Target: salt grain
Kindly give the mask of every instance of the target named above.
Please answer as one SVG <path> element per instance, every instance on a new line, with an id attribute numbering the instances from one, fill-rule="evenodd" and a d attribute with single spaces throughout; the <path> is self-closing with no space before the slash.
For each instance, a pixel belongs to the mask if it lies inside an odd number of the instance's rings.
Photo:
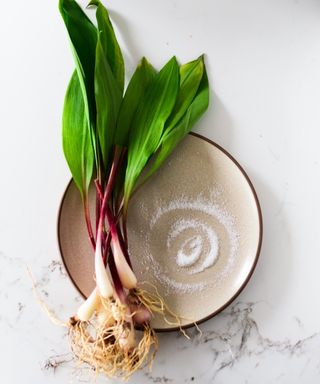
<path id="1" fill-rule="evenodd" d="M 157 207 L 150 220 L 150 232 L 146 236 L 146 249 L 151 268 L 155 276 L 167 289 L 167 294 L 174 293 L 190 293 L 200 291 L 209 285 L 218 284 L 231 272 L 235 262 L 239 243 L 239 236 L 236 230 L 235 218 L 227 211 L 225 201 L 221 201 L 221 186 L 216 191 L 212 191 L 210 200 L 200 196 L 194 199 L 182 197 L 166 204 L 159 201 Z M 170 224 L 166 239 L 167 253 L 174 259 L 173 263 L 166 262 L 166 268 L 154 258 L 150 249 L 150 233 L 156 230 L 156 225 L 160 219 L 165 219 L 165 215 L 169 214 L 173 217 L 182 217 Z M 214 266 L 218 260 L 221 246 L 219 237 L 213 225 L 214 220 L 218 222 L 227 234 L 228 248 L 229 252 L 222 268 L 214 275 L 216 279 L 205 279 L 200 284 L 194 275 L 203 273 Z M 173 278 L 172 276 L 183 276 L 182 281 L 177 281 L 178 277 Z M 186 284 L 185 276 L 190 276 Z"/>

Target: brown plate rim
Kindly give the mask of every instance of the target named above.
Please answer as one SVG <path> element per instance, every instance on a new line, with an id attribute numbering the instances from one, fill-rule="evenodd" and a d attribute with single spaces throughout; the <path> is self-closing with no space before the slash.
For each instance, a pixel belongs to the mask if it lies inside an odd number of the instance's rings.
<path id="1" fill-rule="evenodd" d="M 243 175 L 248 183 L 254 198 L 258 214 L 259 222 L 259 240 L 255 258 L 250 271 L 243 283 L 234 295 L 230 299 L 211 314 L 197 321 L 178 327 L 164 328 L 153 328 L 156 332 L 160 333 L 178 331 L 182 329 L 187 329 L 205 322 L 218 314 L 231 304 L 240 294 L 244 289 L 248 283 L 256 267 L 260 255 L 263 235 L 263 223 L 262 212 L 258 197 L 252 182 L 246 172 L 235 158 L 226 150 L 218 144 L 206 137 L 194 132 L 190 132 L 189 134 L 205 141 L 217 148 L 231 160 L 237 167 Z M 66 188 L 59 205 L 57 221 L 57 236 L 60 255 L 65 269 L 67 272 L 68 276 L 76 289 L 81 294 L 83 298 L 87 298 L 76 283 L 69 271 L 66 264 L 64 255 L 62 251 L 62 247 L 60 239 L 60 230 L 59 232 L 61 215 L 63 204 L 69 188 L 72 182 L 72 178 Z"/>

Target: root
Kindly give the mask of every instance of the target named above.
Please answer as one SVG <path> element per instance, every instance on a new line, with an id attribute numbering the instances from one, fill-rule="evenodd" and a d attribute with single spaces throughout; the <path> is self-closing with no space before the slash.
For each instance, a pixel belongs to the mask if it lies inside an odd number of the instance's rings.
<path id="1" fill-rule="evenodd" d="M 154 294 L 139 288 L 130 291 L 127 298 L 128 303 L 122 305 L 119 300 L 100 298 L 101 302 L 95 314 L 89 322 L 81 321 L 75 316 L 70 318 L 69 322 L 64 322 L 57 318 L 41 298 L 30 269 L 28 269 L 34 293 L 38 302 L 49 318 L 54 324 L 68 328 L 68 333 L 72 352 L 80 364 L 87 364 L 97 376 L 102 373 L 109 378 L 121 378 L 126 380 L 135 372 L 141 368 L 147 366 L 151 369 L 158 347 L 158 339 L 154 331 L 148 322 L 141 325 L 139 330 L 134 330 L 134 317 L 139 310 L 140 305 L 152 314 L 162 315 L 168 325 L 178 327 L 185 337 L 190 339 L 182 327 L 181 318 L 169 308 L 155 286 L 149 284 L 154 290 Z M 136 305 L 137 312 L 130 311 L 130 303 Z M 201 332 L 195 322 L 196 329 Z"/>
<path id="2" fill-rule="evenodd" d="M 183 328 L 182 319 L 192 322 L 198 333 L 200 338 L 202 336 L 202 332 L 197 323 L 192 320 L 187 318 L 183 318 L 176 314 L 165 302 L 165 301 L 160 294 L 156 286 L 148 282 L 141 283 L 149 286 L 153 289 L 155 293 L 151 293 L 143 289 L 139 288 L 132 290 L 131 295 L 138 298 L 136 299 L 141 302 L 152 314 L 156 313 L 162 316 L 164 320 L 168 325 L 179 328 L 180 332 L 188 339 L 190 340 L 190 337 Z"/>
<path id="3" fill-rule="evenodd" d="M 137 334 L 139 341 L 133 346 L 125 347 L 124 340 L 130 336 L 131 332 L 136 332 L 133 328 L 132 322 L 128 321 L 126 307 L 121 304 L 117 301 L 108 301 L 104 300 L 103 305 L 106 315 L 103 321 L 96 316 L 89 322 L 82 322 L 74 319 L 70 322 L 69 335 L 72 350 L 77 359 L 81 362 L 87 364 L 92 367 L 96 374 L 102 373 L 111 378 L 120 377 L 127 380 L 133 373 L 143 366 L 148 365 L 151 367 L 153 361 L 158 347 L 157 337 L 152 329 L 148 324 L 144 325 L 142 330 Z"/>
<path id="4" fill-rule="evenodd" d="M 38 291 L 37 285 L 31 270 L 27 265 L 27 271 L 32 284 L 32 290 L 36 299 L 36 300 L 42 309 L 46 314 L 53 324 L 59 326 L 64 327 L 68 327 L 68 323 L 63 321 L 56 316 L 48 307 L 44 301 L 40 296 L 39 289 Z"/>
<path id="5" fill-rule="evenodd" d="M 171 326 L 179 328 L 180 332 L 188 339 L 190 338 L 182 327 L 181 321 L 181 317 L 180 317 L 167 305 L 162 297 L 156 287 L 150 283 L 147 283 L 154 289 L 155 293 L 151 293 L 143 289 L 139 288 L 132 290 L 131 295 L 136 298 L 153 314 L 157 314 L 161 315 L 166 323 Z"/>

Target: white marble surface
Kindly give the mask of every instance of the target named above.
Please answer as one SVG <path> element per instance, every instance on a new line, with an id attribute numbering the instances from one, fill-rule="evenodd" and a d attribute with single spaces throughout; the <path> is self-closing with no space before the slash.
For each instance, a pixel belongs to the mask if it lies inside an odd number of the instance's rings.
<path id="1" fill-rule="evenodd" d="M 316 0 L 180 0 L 110 0 L 108 4 L 127 48 L 125 52 L 129 73 L 140 56 L 145 55 L 158 66 L 174 52 L 182 61 L 206 51 L 213 98 L 209 112 L 196 130 L 216 141 L 232 153 L 248 171 L 258 192 L 264 213 L 265 234 L 262 252 L 256 271 L 246 289 L 228 309 L 202 326 L 203 336 L 200 340 L 196 334 L 190 342 L 178 334 L 160 335 L 160 350 L 152 373 L 145 371 L 134 376 L 130 383 L 164 383 L 311 384 L 320 382 L 320 308 L 318 294 L 320 289 L 319 204 L 320 186 L 319 172 L 320 150 L 320 2 Z M 56 1 L 18 1 L 2 3 L 0 30 L 1 42 L 0 81 L 1 131 L 0 150 L 1 188 L 0 211 L 0 382 L 6 384 L 31 383 L 36 384 L 88 382 L 91 378 L 85 370 L 78 371 L 69 353 L 64 329 L 52 325 L 34 298 L 25 266 L 30 266 L 48 305 L 65 320 L 75 310 L 80 299 L 61 266 L 56 237 L 56 217 L 59 201 L 69 177 L 62 153 L 60 139 L 60 115 L 66 84 L 72 68 L 72 61 L 64 28 L 58 14 Z"/>

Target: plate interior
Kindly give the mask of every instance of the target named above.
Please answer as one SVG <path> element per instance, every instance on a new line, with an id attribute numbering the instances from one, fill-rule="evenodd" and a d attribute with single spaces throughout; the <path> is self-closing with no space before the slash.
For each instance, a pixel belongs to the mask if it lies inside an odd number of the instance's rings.
<path id="1" fill-rule="evenodd" d="M 154 292 L 155 287 L 166 303 L 182 320 L 182 325 L 186 326 L 203 320 L 218 312 L 239 293 L 248 280 L 256 263 L 261 243 L 261 213 L 253 188 L 244 173 L 234 160 L 215 144 L 195 135 L 188 135 L 158 172 L 138 191 L 131 201 L 128 218 L 128 228 L 129 248 L 134 269 L 144 289 Z M 84 296 L 88 296 L 94 287 L 93 252 L 87 237 L 80 196 L 74 184 L 70 183 L 64 196 L 59 214 L 58 233 L 61 253 L 66 267 L 71 278 L 78 289 Z M 152 326 L 160 330 L 172 329 L 172 325 L 155 315 Z"/>

